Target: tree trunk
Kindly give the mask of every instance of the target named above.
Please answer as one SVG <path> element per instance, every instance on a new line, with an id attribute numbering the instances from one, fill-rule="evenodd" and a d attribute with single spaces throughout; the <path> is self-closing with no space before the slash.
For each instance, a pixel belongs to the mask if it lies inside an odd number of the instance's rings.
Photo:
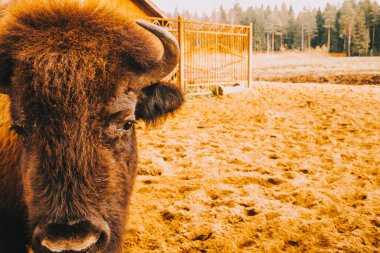
<path id="1" fill-rule="evenodd" d="M 372 50 L 374 53 L 375 47 L 375 36 L 376 30 L 376 26 L 374 23 L 373 27 L 372 40 Z"/>
<path id="2" fill-rule="evenodd" d="M 331 28 L 328 28 L 328 39 L 327 43 L 328 53 L 330 53 L 331 41 Z"/>
<path id="3" fill-rule="evenodd" d="M 304 27 L 302 23 L 302 34 L 301 39 L 302 37 L 301 41 L 302 39 L 301 44 L 301 51 L 304 51 Z"/>
<path id="4" fill-rule="evenodd" d="M 275 45 L 275 34 L 276 33 L 272 32 L 272 51 L 276 50 L 275 49 L 274 47 Z"/>
<path id="5" fill-rule="evenodd" d="M 312 34 L 308 33 L 308 49 L 312 48 L 311 47 L 311 35 Z"/>
<path id="6" fill-rule="evenodd" d="M 351 32 L 352 28 L 351 30 L 351 23 L 349 27 L 348 40 L 348 57 L 352 56 L 351 55 L 351 36 L 352 30 Z"/>
<path id="7" fill-rule="evenodd" d="M 344 36 L 343 48 L 343 52 L 347 52 L 347 36 Z"/>

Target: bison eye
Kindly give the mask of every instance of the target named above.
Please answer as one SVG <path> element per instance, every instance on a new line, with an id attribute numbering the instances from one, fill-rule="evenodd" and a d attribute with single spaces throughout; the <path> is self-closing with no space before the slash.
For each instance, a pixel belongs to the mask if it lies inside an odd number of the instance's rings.
<path id="1" fill-rule="evenodd" d="M 13 130 L 17 133 L 16 134 L 23 136 L 27 133 L 26 132 L 24 128 L 24 126 L 20 125 L 14 123 L 13 125 L 12 123 L 11 130 Z"/>
<path id="2" fill-rule="evenodd" d="M 133 128 L 133 127 L 136 123 L 135 121 L 129 120 L 124 124 L 123 129 L 126 131 L 128 131 Z"/>

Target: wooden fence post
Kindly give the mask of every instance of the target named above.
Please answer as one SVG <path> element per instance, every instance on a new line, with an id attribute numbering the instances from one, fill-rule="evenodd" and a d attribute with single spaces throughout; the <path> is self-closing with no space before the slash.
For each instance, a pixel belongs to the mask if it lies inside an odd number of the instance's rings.
<path id="1" fill-rule="evenodd" d="M 185 40 L 184 21 L 182 17 L 180 17 L 182 16 L 178 17 L 178 30 L 179 42 L 180 52 L 179 71 L 179 84 L 183 92 L 186 93 L 185 80 Z"/>
<path id="2" fill-rule="evenodd" d="M 248 53 L 248 81 L 247 88 L 252 88 L 252 78 L 253 80 L 252 71 L 252 67 L 253 49 L 253 25 L 251 22 L 250 25 L 248 33 L 249 48 Z"/>

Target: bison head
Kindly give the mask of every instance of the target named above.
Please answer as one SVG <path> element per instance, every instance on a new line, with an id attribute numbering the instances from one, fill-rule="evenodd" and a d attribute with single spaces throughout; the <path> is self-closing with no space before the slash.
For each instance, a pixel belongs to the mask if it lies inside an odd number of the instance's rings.
<path id="1" fill-rule="evenodd" d="M 136 138 L 134 127 L 136 120 L 140 119 L 152 123 L 179 108 L 185 99 L 176 86 L 159 82 L 176 67 L 179 55 L 177 42 L 171 34 L 163 29 L 143 21 L 135 23 L 128 21 L 114 10 L 105 7 L 72 2 L 39 4 L 34 1 L 20 3 L 10 8 L 0 27 L 0 91 L 9 95 L 11 100 L 12 131 L 16 132 L 22 140 L 18 161 L 22 181 L 23 203 L 27 212 L 31 244 L 35 252 L 119 252 L 127 213 L 128 202 L 132 190 L 137 161 Z"/>

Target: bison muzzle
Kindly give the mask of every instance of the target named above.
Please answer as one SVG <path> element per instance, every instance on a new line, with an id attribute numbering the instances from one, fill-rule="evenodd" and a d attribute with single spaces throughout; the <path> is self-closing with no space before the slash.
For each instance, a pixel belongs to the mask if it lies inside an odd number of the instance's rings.
<path id="1" fill-rule="evenodd" d="M 137 143 L 135 131 L 135 121 L 142 120 L 149 124 L 155 124 L 180 107 L 185 100 L 181 92 L 176 86 L 161 81 L 177 66 L 179 56 L 177 40 L 164 29 L 143 21 L 132 22 L 116 9 L 105 5 L 75 1 L 41 0 L 37 1 L 19 0 L 9 5 L 0 24 L 0 102 L 0 253 L 25 253 L 30 246 L 35 253 L 66 252 L 94 252 L 116 253 L 122 251 L 122 239 L 128 213 L 129 200 L 132 192 L 137 164 Z"/>

